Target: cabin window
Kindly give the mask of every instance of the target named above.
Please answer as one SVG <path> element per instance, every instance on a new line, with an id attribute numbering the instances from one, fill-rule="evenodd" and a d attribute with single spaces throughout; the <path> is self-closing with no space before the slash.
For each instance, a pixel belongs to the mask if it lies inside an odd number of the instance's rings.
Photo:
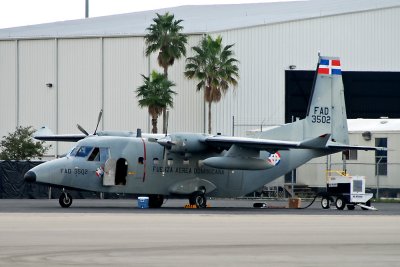
<path id="1" fill-rule="evenodd" d="M 78 157 L 87 157 L 90 153 L 92 151 L 93 147 L 85 146 L 81 146 L 83 147 L 80 147 L 75 156 Z"/>
<path id="2" fill-rule="evenodd" d="M 167 166 L 172 166 L 173 164 L 173 159 L 168 159 L 167 164 L 169 165 Z"/>
<path id="3" fill-rule="evenodd" d="M 190 161 L 189 163 L 189 159 L 184 159 L 183 161 L 183 165 L 189 165 Z"/>
<path id="4" fill-rule="evenodd" d="M 100 159 L 100 149 L 97 147 L 95 147 L 90 155 L 88 159 L 88 161 L 99 161 Z"/>
<path id="5" fill-rule="evenodd" d="M 153 163 L 154 165 L 158 165 L 159 163 L 159 159 L 157 158 L 153 158 Z"/>
<path id="6" fill-rule="evenodd" d="M 144 164 L 144 158 L 143 157 L 139 157 L 138 160 L 139 165 L 140 164 Z"/>

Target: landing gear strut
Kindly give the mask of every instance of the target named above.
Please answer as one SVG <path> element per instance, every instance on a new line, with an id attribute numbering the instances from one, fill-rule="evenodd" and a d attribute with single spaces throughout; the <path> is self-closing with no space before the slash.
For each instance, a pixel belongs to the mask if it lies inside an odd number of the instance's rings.
<path id="1" fill-rule="evenodd" d="M 70 207 L 72 203 L 73 200 L 70 194 L 63 189 L 63 191 L 60 196 L 59 199 L 59 203 L 61 207 L 66 208 Z"/>
<path id="2" fill-rule="evenodd" d="M 164 202 L 164 196 L 162 195 L 150 195 L 149 198 L 149 208 L 160 208 Z"/>

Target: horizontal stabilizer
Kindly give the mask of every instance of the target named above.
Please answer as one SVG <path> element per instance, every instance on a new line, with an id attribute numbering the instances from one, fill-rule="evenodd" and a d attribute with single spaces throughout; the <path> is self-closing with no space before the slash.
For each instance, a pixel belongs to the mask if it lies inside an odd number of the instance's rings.
<path id="1" fill-rule="evenodd" d="M 383 147 L 362 146 L 358 146 L 348 145 L 337 143 L 339 144 L 333 143 L 329 143 L 327 146 L 327 148 L 336 150 L 340 151 L 347 150 L 362 150 L 369 151 L 367 150 L 383 151 L 387 151 L 387 148 Z"/>

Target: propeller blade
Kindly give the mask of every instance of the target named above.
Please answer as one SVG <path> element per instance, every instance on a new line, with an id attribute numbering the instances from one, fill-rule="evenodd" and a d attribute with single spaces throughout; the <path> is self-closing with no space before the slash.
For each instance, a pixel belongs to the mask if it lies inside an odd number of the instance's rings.
<path id="1" fill-rule="evenodd" d="M 83 127 L 78 124 L 77 123 L 77 128 L 84 134 L 87 136 L 89 135 L 89 134 Z"/>
<path id="2" fill-rule="evenodd" d="M 164 146 L 163 161 L 163 169 L 162 176 L 165 176 L 165 169 L 167 162 L 167 155 L 168 157 L 167 152 L 167 148 L 168 147 Z"/>
<path id="3" fill-rule="evenodd" d="M 167 136 L 168 132 L 168 128 L 169 114 L 169 110 L 166 110 L 166 131 L 165 136 Z"/>
<path id="4" fill-rule="evenodd" d="M 101 109 L 99 113 L 98 118 L 97 124 L 94 132 L 94 136 L 96 134 L 98 127 L 102 117 L 103 111 L 103 109 Z"/>

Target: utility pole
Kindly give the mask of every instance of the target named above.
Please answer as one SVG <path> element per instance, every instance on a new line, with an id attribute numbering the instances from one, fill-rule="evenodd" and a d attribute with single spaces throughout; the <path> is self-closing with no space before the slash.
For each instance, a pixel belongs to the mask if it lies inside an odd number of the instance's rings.
<path id="1" fill-rule="evenodd" d="M 85 18 L 88 18 L 89 16 L 89 0 L 85 0 Z"/>

